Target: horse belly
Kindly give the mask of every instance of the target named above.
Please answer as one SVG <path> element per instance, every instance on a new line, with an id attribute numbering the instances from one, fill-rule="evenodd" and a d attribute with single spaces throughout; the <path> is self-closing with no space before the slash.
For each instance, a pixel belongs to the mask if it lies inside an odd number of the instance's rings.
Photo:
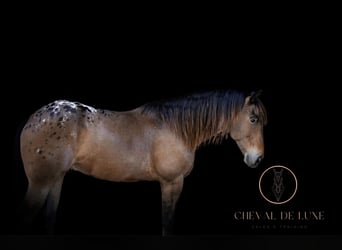
<path id="1" fill-rule="evenodd" d="M 94 139 L 84 144 L 79 152 L 73 165 L 73 169 L 100 179 L 115 181 L 126 181 L 153 180 L 154 176 L 151 170 L 151 161 L 150 152 L 147 145 L 141 145 L 141 140 L 136 139 L 128 143 L 120 139 L 111 137 L 104 137 L 99 140 Z"/>
<path id="2" fill-rule="evenodd" d="M 135 155 L 135 152 L 131 152 L 130 154 L 126 154 L 122 155 L 117 153 L 113 153 L 103 156 L 99 158 L 94 158 L 91 171 L 91 175 L 98 178 L 114 181 L 131 181 L 148 180 L 152 180 L 151 166 L 149 157 L 145 156 L 145 157 Z"/>

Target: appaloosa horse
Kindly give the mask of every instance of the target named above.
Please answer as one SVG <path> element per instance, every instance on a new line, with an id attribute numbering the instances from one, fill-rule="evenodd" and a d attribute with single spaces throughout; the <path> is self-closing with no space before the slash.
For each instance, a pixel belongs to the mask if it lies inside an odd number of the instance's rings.
<path id="1" fill-rule="evenodd" d="M 127 182 L 144 180 L 160 182 L 162 195 L 162 221 L 163 235 L 172 233 L 172 221 L 175 207 L 182 190 L 184 178 L 190 173 L 193 167 L 196 149 L 203 143 L 219 143 L 230 135 L 236 142 L 244 156 L 245 163 L 250 167 L 255 168 L 264 156 L 263 127 L 266 122 L 266 112 L 264 106 L 258 97 L 259 93 L 253 93 L 247 96 L 237 91 L 213 91 L 168 101 L 149 103 L 132 110 L 124 112 L 118 112 L 94 108 L 84 104 L 63 100 L 55 101 L 41 108 L 30 117 L 22 131 L 20 140 L 21 152 L 25 172 L 28 179 L 28 187 L 23 206 L 20 210 L 26 222 L 32 222 L 36 214 L 43 208 L 47 227 L 53 229 L 64 177 L 68 170 L 72 169 L 100 179 L 121 182 Z"/>

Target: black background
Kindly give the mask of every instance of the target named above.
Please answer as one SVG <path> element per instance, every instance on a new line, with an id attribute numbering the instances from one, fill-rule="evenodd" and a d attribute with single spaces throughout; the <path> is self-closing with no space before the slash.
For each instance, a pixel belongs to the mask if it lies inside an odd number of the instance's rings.
<path id="1" fill-rule="evenodd" d="M 3 198 L 1 232 L 6 235 L 16 234 L 12 224 L 14 206 L 25 192 L 26 184 L 19 153 L 18 135 L 25 121 L 38 108 L 56 99 L 65 99 L 82 102 L 93 107 L 119 111 L 132 109 L 147 102 L 202 91 L 232 88 L 247 92 L 263 89 L 262 99 L 268 112 L 269 122 L 265 129 L 265 159 L 257 169 L 249 169 L 243 162 L 242 156 L 235 144 L 230 139 L 219 145 L 208 145 L 197 150 L 194 171 L 185 179 L 184 190 L 177 205 L 175 227 L 176 235 L 308 234 L 313 235 L 341 234 L 341 206 L 338 201 L 340 187 L 338 171 L 339 165 L 339 94 L 337 88 L 340 81 L 337 63 L 337 43 L 335 33 L 319 21 L 308 24 L 305 20 L 295 24 L 266 22 L 245 24 L 238 28 L 231 19 L 223 27 L 192 20 L 176 27 L 170 19 L 160 24 L 162 18 L 137 20 L 105 16 L 84 18 L 46 14 L 37 18 L 33 15 L 26 19 L 9 19 L 10 26 L 5 61 L 5 77 L 2 94 L 3 110 L 2 125 L 6 127 L 2 140 L 7 150 L 2 156 L 5 161 L 1 177 Z M 72 171 L 66 176 L 57 217 L 57 235 L 161 235 L 160 195 L 159 184 L 151 182 L 129 183 L 114 183 L 95 179 Z M 274 208 L 261 198 L 257 188 L 258 177 L 268 166 L 280 164 L 292 168 L 299 181 L 299 188 L 295 198 L 283 208 L 297 210 L 325 210 L 327 217 L 324 223 L 310 225 L 309 230 L 277 232 L 254 231 L 245 225 L 232 221 L 232 212 L 238 210 L 265 210 Z"/>

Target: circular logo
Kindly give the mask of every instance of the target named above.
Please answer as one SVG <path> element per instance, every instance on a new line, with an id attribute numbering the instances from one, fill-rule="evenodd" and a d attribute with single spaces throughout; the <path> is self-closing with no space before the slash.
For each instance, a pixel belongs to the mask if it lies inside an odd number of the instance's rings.
<path id="1" fill-rule="evenodd" d="M 272 166 L 266 169 L 261 175 L 259 179 L 259 189 L 260 193 L 265 200 L 273 204 L 277 205 L 286 203 L 292 199 L 296 193 L 298 184 L 297 179 L 294 173 L 289 168 L 279 165 L 275 165 L 277 166 Z"/>

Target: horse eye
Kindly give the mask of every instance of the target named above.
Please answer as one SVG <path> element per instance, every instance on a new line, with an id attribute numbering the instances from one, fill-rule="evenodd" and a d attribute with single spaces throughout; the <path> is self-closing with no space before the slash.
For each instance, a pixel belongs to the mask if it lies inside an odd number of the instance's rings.
<path id="1" fill-rule="evenodd" d="M 253 116 L 251 117 L 250 118 L 250 123 L 254 124 L 255 123 L 258 121 L 257 117 Z"/>

